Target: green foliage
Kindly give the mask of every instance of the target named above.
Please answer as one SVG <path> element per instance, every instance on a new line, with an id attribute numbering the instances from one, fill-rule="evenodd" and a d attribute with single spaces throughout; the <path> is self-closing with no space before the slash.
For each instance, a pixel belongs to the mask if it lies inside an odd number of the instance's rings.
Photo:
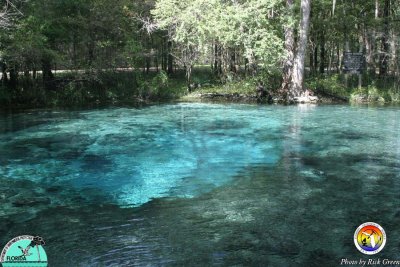
<path id="1" fill-rule="evenodd" d="M 7 87 L 1 86 L 0 87 L 0 104 L 1 104 L 5 106 L 10 104 L 12 100 L 12 96 L 10 92 Z"/>
<path id="2" fill-rule="evenodd" d="M 392 86 L 385 86 L 379 82 L 370 79 L 370 83 L 360 88 L 353 86 L 346 89 L 343 75 L 335 74 L 336 75 L 324 76 L 319 76 L 310 78 L 306 80 L 306 87 L 314 91 L 322 93 L 347 99 L 351 101 L 360 102 L 400 102 L 400 91 L 398 87 Z M 349 84 L 352 82 L 349 80 Z"/>
<path id="3" fill-rule="evenodd" d="M 252 77 L 247 77 L 243 79 L 236 79 L 232 81 L 228 81 L 222 84 L 216 82 L 209 84 L 207 83 L 203 84 L 199 83 L 201 87 L 196 90 L 193 94 L 215 93 L 220 94 L 227 94 L 229 95 L 236 94 L 248 96 L 254 96 L 256 93 L 256 89 L 257 85 L 261 82 L 266 90 L 272 93 L 276 92 L 279 87 L 281 83 L 281 77 L 279 72 L 276 71 L 272 72 L 263 72 L 256 76 Z"/>
<path id="4" fill-rule="evenodd" d="M 366 89 L 367 94 L 370 101 L 377 101 L 381 102 L 386 100 L 381 96 L 381 93 L 376 86 L 372 85 L 373 86 L 368 86 Z"/>
<path id="5" fill-rule="evenodd" d="M 340 75 L 336 74 L 334 75 L 328 76 L 324 76 L 312 77 L 306 80 L 305 83 L 305 87 L 311 89 L 312 91 L 319 92 L 332 95 L 334 96 L 338 96 L 343 98 L 347 98 L 350 96 L 351 90 L 347 89 L 344 85 L 343 81 L 341 79 Z"/>
<path id="6" fill-rule="evenodd" d="M 243 57 L 251 59 L 258 58 L 267 67 L 275 66 L 282 59 L 283 53 L 283 42 L 282 37 L 279 33 L 280 26 L 279 21 L 280 20 L 268 15 L 274 12 L 279 12 L 281 9 L 280 1 L 272 0 L 255 1 L 255 0 L 239 2 L 239 1 L 200 0 L 190 1 L 180 1 L 160 0 L 156 2 L 156 7 L 152 12 L 159 27 L 168 30 L 173 41 L 181 45 L 179 49 L 197 50 L 197 54 L 195 59 L 199 59 L 199 53 L 209 54 L 213 43 L 219 43 L 225 48 L 241 48 Z"/>
<path id="7" fill-rule="evenodd" d="M 141 99 L 148 100 L 166 100 L 175 98 L 179 97 L 184 94 L 185 90 L 185 80 L 173 79 L 169 78 L 165 71 L 161 71 L 152 77 L 146 77 L 140 74 L 138 76 L 138 92 L 137 96 Z"/>
<path id="8" fill-rule="evenodd" d="M 352 91 L 350 100 L 353 101 L 358 102 L 362 101 L 367 102 L 400 102 L 400 92 L 399 88 L 394 87 L 384 88 L 378 88 L 375 83 L 372 83 L 372 84 L 365 87 L 359 89 L 355 89 Z"/>
<path id="9" fill-rule="evenodd" d="M 155 73 L 148 75 L 144 75 L 140 72 L 102 72 L 95 74 L 91 74 L 91 79 L 84 75 L 65 74 L 54 83 L 54 90 L 49 90 L 44 88 L 39 84 L 30 85 L 28 89 L 11 90 L 6 87 L 0 86 L 0 104 L 4 106 L 16 106 L 20 105 L 30 107 L 75 106 L 80 106 L 88 104 L 105 103 L 135 103 L 138 101 L 163 101 L 180 97 L 186 92 L 185 85 L 185 81 L 182 79 L 169 78 L 165 72 Z"/>
<path id="10" fill-rule="evenodd" d="M 136 67 L 136 66 L 140 66 L 141 60 L 141 52 L 144 49 L 142 45 L 138 40 L 134 39 L 129 39 L 131 40 L 127 40 L 127 41 L 123 54 L 127 62 L 129 62 L 130 65 Z"/>
<path id="11" fill-rule="evenodd" d="M 76 69 L 92 67 L 99 68 L 110 68 L 125 62 L 125 58 L 121 57 L 127 44 L 132 48 L 135 36 L 129 35 L 129 20 L 124 12 L 123 5 L 131 1 L 125 0 L 114 2 L 102 0 L 90 0 L 86 1 L 74 0 L 61 0 L 57 1 L 47 0 L 26 1 L 22 8 L 23 15 L 15 28 L 10 29 L 4 34 L 0 36 L 0 43 L 7 44 L 3 49 L 5 63 L 20 70 L 40 70 L 44 60 L 50 63 L 53 68 L 55 64 L 59 65 L 64 69 Z"/>
<path id="12" fill-rule="evenodd" d="M 253 93 L 257 83 L 262 81 L 266 90 L 273 91 L 280 87 L 282 71 L 282 60 L 285 56 L 283 39 L 285 26 L 291 25 L 297 31 L 300 14 L 300 1 L 294 1 L 294 8 L 289 10 L 283 0 L 155 0 L 132 1 L 128 0 L 113 1 L 103 0 L 32 0 L 16 2 L 23 15 L 15 17 L 14 26 L 0 31 L 0 68 L 9 74 L 14 73 L 17 82 L 3 81 L 0 96 L 0 103 L 27 103 L 35 105 L 58 105 L 102 101 L 108 102 L 139 99 L 149 100 L 168 99 L 181 96 L 185 91 L 185 83 L 195 90 L 222 90 L 228 93 Z M 362 95 L 371 100 L 399 101 L 400 95 L 398 86 L 399 46 L 397 33 L 400 27 L 395 18 L 400 14 L 400 7 L 391 5 L 389 17 L 384 16 L 384 1 L 379 1 L 378 17 L 375 17 L 375 2 L 349 1 L 337 1 L 333 14 L 331 0 L 312 1 L 312 11 L 309 44 L 307 59 L 312 74 L 316 75 L 319 65 L 323 73 L 329 63 L 329 73 L 338 70 L 345 41 L 349 41 L 351 51 L 359 51 L 360 40 L 364 41 L 364 50 L 372 49 L 369 64 L 370 74 L 363 77 L 364 88 L 360 90 L 354 88 L 358 81 L 349 78 L 350 89 L 345 88 L 343 78 L 340 74 L 312 77 L 305 81 L 307 88 L 347 98 Z M 383 77 L 377 77 L 375 69 L 378 69 L 382 53 L 390 59 L 389 72 Z M 385 50 L 383 36 L 388 18 L 390 35 L 394 38 L 385 40 L 391 47 Z M 178 68 L 175 73 L 158 72 L 160 66 L 164 70 L 171 65 Z M 46 70 L 69 70 L 69 73 L 57 71 L 53 78 Z M 123 73 L 120 68 L 126 68 Z"/>
<path id="13" fill-rule="evenodd" d="M 399 88 L 395 88 L 393 87 L 388 90 L 388 95 L 390 99 L 390 101 L 395 102 L 400 102 L 400 90 Z"/>
<path id="14" fill-rule="evenodd" d="M 156 74 L 156 76 L 152 79 L 151 83 L 153 88 L 161 89 L 169 87 L 168 86 L 168 81 L 169 79 L 167 73 L 164 71 L 160 71 L 160 72 Z"/>
<path id="15" fill-rule="evenodd" d="M 239 82 L 220 84 L 221 85 L 215 84 L 208 87 L 203 87 L 198 89 L 192 93 L 193 95 L 202 94 L 212 93 L 215 94 L 221 94 L 232 95 L 236 94 L 249 96 L 247 95 L 255 95 L 255 90 L 256 86 L 253 80 L 244 80 Z"/>

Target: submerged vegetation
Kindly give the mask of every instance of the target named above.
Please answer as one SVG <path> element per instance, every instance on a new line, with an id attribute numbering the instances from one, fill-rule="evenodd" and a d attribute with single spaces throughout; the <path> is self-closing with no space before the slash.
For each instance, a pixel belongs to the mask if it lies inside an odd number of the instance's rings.
<path id="1" fill-rule="evenodd" d="M 123 0 L 115 2 L 100 0 L 81 1 L 77 0 L 35 0 L 29 1 L 7 0 L 0 3 L 3 7 L 0 13 L 0 104 L 10 106 L 37 106 L 76 105 L 99 102 L 144 101 L 161 101 L 178 98 L 186 94 L 199 95 L 206 93 L 255 95 L 258 86 L 282 102 L 292 102 L 297 98 L 311 93 L 362 102 L 377 101 L 398 102 L 400 98 L 399 83 L 399 40 L 398 36 L 400 7 L 392 0 L 360 1 L 260 0 L 233 1 L 203 0 L 187 1 L 151 0 L 141 1 Z M 366 60 L 361 72 L 362 79 L 344 70 L 344 52 L 360 52 Z"/>

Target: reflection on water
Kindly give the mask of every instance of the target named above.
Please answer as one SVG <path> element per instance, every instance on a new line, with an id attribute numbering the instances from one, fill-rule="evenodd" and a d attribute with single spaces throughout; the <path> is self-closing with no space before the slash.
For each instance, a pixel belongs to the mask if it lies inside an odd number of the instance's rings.
<path id="1" fill-rule="evenodd" d="M 1 244 L 20 234 L 39 234 L 47 239 L 46 251 L 53 266 L 160 266 L 170 265 L 187 266 L 232 265 L 253 266 L 338 266 L 342 258 L 356 259 L 365 258 L 353 245 L 353 233 L 358 225 L 367 221 L 377 222 L 384 227 L 388 236 L 386 247 L 376 258 L 398 259 L 400 231 L 397 226 L 400 215 L 400 125 L 398 108 L 377 108 L 338 106 L 272 106 L 197 104 L 175 104 L 136 109 L 121 108 L 68 112 L 39 112 L 2 116 L 0 123 L 0 180 L 0 238 Z"/>

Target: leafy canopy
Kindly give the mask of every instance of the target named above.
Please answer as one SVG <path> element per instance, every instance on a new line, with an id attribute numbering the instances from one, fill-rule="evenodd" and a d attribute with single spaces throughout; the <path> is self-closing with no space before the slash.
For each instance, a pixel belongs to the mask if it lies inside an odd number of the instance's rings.
<path id="1" fill-rule="evenodd" d="M 283 13 L 283 7 L 281 1 L 273 0 L 251 0 L 243 1 L 203 0 L 158 0 L 154 8 L 151 12 L 159 28 L 168 30 L 169 34 L 171 40 L 186 47 L 195 47 L 203 53 L 208 53 L 212 44 L 217 43 L 225 48 L 240 48 L 246 58 L 251 59 L 255 58 L 267 65 L 274 65 L 281 60 L 284 53 L 281 30 L 282 16 L 278 16 Z"/>

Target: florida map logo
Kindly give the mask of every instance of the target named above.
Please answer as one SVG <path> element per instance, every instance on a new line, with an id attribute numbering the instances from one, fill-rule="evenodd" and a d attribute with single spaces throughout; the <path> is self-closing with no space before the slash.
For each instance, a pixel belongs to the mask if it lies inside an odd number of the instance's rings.
<path id="1" fill-rule="evenodd" d="M 45 243 L 42 237 L 36 236 L 25 235 L 23 236 L 19 236 L 14 238 L 8 242 L 2 251 L 0 257 L 0 262 L 3 267 L 47 267 L 48 263 L 46 253 L 43 247 Z"/>
<path id="2" fill-rule="evenodd" d="M 367 255 L 372 255 L 380 252 L 384 247 L 386 243 L 386 234 L 383 228 L 379 224 L 372 222 L 367 222 L 360 225 L 356 230 L 354 234 L 354 241 L 355 245 L 360 252 Z"/>

